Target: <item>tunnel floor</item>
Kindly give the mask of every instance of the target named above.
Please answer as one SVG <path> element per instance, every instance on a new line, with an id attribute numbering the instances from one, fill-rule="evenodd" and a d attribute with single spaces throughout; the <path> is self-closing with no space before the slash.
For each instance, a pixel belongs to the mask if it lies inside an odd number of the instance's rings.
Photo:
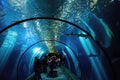
<path id="1" fill-rule="evenodd" d="M 66 68 L 63 66 L 61 66 L 53 70 L 58 72 L 57 73 L 58 76 L 53 78 L 49 77 L 47 77 L 47 74 L 49 73 L 43 73 L 41 74 L 42 80 L 79 80 L 77 77 Z M 33 73 L 26 79 L 24 80 L 34 80 L 34 73 Z"/>

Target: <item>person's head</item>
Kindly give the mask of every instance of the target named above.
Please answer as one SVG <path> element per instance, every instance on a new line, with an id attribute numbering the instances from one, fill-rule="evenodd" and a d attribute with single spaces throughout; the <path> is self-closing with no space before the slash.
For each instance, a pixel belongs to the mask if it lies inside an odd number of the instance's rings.
<path id="1" fill-rule="evenodd" d="M 35 59 L 36 60 L 39 58 L 36 56 Z"/>

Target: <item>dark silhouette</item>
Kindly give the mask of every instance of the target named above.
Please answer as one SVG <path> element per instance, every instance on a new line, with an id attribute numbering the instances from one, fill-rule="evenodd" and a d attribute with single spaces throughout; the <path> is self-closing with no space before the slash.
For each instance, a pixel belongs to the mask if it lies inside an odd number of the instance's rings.
<path id="1" fill-rule="evenodd" d="M 45 57 L 42 61 L 42 65 L 43 69 L 42 67 L 43 71 L 41 72 L 46 73 L 47 73 L 47 66 L 48 66 L 47 62 L 47 58 Z"/>
<path id="2" fill-rule="evenodd" d="M 53 57 L 50 62 L 50 66 L 49 64 L 50 68 L 50 70 L 53 71 L 53 70 L 56 66 L 56 64 L 55 57 Z"/>
<path id="3" fill-rule="evenodd" d="M 41 63 L 40 59 L 37 58 L 39 57 L 35 57 L 34 68 L 35 76 L 35 80 L 42 80 L 41 75 Z"/>
<path id="4" fill-rule="evenodd" d="M 49 63 L 48 61 L 50 70 L 48 74 L 47 73 L 47 77 L 49 77 L 54 78 L 58 76 L 57 73 L 58 72 L 54 70 L 52 70 L 56 68 L 56 58 L 55 60 L 56 56 L 52 56 L 49 60 Z"/>

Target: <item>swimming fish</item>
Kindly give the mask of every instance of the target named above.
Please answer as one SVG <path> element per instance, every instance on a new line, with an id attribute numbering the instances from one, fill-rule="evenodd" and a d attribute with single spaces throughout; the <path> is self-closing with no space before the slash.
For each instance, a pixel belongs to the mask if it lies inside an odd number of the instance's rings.
<path id="1" fill-rule="evenodd" d="M 81 37 L 85 37 L 85 39 L 89 37 L 87 34 L 79 33 L 81 34 L 72 33 L 70 34 L 64 34 L 67 35 L 76 36 Z"/>

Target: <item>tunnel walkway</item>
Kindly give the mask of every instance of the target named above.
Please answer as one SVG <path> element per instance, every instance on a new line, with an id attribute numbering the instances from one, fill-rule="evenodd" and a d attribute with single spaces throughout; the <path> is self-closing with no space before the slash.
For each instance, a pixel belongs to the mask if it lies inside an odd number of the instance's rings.
<path id="1" fill-rule="evenodd" d="M 79 80 L 77 77 L 66 68 L 64 66 L 60 66 L 62 67 L 59 67 L 53 70 L 57 71 L 58 75 L 57 77 L 53 78 L 51 78 L 47 77 L 47 73 L 43 73 L 41 74 L 42 80 Z M 34 80 L 34 73 L 32 74 L 26 79 L 24 80 Z"/>

